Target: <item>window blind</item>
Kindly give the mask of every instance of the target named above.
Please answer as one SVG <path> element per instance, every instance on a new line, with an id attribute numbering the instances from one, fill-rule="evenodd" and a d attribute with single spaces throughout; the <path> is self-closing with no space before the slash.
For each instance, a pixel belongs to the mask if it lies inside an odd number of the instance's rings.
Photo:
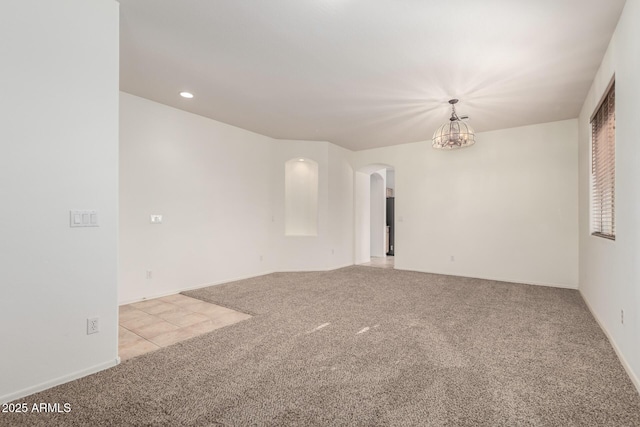
<path id="1" fill-rule="evenodd" d="M 611 239 L 615 239 L 615 84 L 613 84 L 591 121 L 592 129 L 592 197 L 591 202 L 592 224 L 592 234 Z"/>

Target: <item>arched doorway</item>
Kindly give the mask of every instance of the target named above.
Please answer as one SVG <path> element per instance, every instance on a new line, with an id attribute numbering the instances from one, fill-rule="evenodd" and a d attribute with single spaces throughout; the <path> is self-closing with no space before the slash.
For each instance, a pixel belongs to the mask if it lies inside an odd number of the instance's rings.
<path id="1" fill-rule="evenodd" d="M 393 263 L 396 245 L 394 240 L 395 230 L 394 216 L 395 198 L 395 171 L 392 165 L 385 164 L 371 164 L 359 169 L 356 173 L 355 184 L 355 257 L 356 264 L 386 267 L 393 267 Z"/>

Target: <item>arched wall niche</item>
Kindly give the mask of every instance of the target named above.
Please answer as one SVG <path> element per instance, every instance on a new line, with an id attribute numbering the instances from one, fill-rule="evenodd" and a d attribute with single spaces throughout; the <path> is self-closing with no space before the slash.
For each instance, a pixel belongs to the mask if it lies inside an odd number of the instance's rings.
<path id="1" fill-rule="evenodd" d="M 318 232 L 318 163 L 308 158 L 299 157 L 291 159 L 285 162 L 285 236 L 317 236 Z"/>

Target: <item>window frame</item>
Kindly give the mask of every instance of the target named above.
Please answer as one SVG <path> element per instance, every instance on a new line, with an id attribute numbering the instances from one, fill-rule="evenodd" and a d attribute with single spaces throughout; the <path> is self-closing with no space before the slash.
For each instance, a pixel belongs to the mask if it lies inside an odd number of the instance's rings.
<path id="1" fill-rule="evenodd" d="M 615 75 L 608 86 L 590 119 L 591 135 L 591 159 L 590 180 L 591 188 L 589 201 L 590 205 L 590 231 L 592 236 L 599 237 L 615 241 L 616 237 L 615 210 L 616 140 Z M 613 146 L 598 150 L 599 144 L 610 144 Z M 598 139 L 598 135 L 604 133 L 602 140 Z M 601 121 L 599 128 L 597 120 Z M 606 111 L 606 117 L 602 118 Z M 600 212 L 596 214 L 598 207 Z"/>

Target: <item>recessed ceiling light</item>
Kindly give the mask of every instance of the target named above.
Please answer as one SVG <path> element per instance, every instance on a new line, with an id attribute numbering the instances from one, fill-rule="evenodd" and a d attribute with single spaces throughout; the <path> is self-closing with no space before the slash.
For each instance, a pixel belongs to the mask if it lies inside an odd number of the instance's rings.
<path id="1" fill-rule="evenodd" d="M 180 96 L 182 96 L 184 98 L 190 99 L 194 97 L 194 95 L 193 94 L 189 92 L 183 91 L 184 92 L 180 92 Z"/>
<path id="2" fill-rule="evenodd" d="M 303 158 L 299 158 L 298 161 L 300 162 L 304 162 L 304 159 Z"/>

